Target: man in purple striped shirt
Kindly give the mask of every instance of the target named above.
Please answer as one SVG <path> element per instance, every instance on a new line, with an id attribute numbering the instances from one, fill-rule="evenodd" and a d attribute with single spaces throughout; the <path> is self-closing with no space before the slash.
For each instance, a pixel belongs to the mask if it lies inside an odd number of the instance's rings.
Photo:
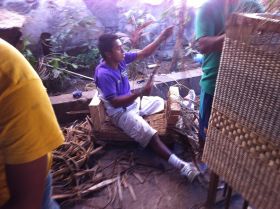
<path id="1" fill-rule="evenodd" d="M 167 161 L 176 168 L 192 182 L 199 173 L 192 163 L 188 163 L 180 159 L 174 154 L 162 143 L 156 130 L 151 127 L 143 118 L 142 115 L 148 115 L 157 112 L 160 106 L 164 107 L 164 102 L 162 98 L 149 96 L 153 85 L 151 81 L 147 82 L 141 92 L 131 92 L 129 82 L 127 75 L 127 64 L 147 57 L 153 53 L 163 41 L 165 41 L 172 33 L 174 27 L 169 27 L 162 31 L 158 37 L 151 43 L 138 52 L 130 53 L 125 53 L 121 42 L 116 35 L 110 34 L 104 34 L 100 36 L 98 46 L 100 52 L 104 60 L 96 67 L 95 74 L 95 80 L 106 109 L 107 114 L 109 115 L 113 123 L 124 131 L 129 136 L 139 143 L 143 147 L 149 147 L 158 155 Z M 144 96 L 142 100 L 148 100 L 147 105 L 141 105 L 141 111 L 139 111 L 139 97 Z"/>

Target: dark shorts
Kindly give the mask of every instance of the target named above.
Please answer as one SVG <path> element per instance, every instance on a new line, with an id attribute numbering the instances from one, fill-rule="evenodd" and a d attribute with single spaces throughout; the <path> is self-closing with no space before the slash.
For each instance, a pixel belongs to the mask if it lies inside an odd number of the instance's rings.
<path id="1" fill-rule="evenodd" d="M 200 101 L 199 118 L 199 139 L 204 141 L 206 137 L 205 129 L 208 128 L 208 124 L 211 112 L 212 105 L 213 99 L 213 95 L 211 95 L 204 92 L 206 91 L 201 90 L 200 97 Z"/>

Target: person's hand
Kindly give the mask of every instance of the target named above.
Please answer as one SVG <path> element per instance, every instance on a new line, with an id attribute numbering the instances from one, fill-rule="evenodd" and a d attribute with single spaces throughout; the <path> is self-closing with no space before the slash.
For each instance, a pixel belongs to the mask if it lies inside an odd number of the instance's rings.
<path id="1" fill-rule="evenodd" d="M 197 47 L 200 52 L 204 54 L 210 53 L 216 51 L 221 51 L 222 49 L 224 39 L 224 35 L 219 35 L 221 36 L 208 36 L 200 38 L 197 42 Z"/>
<path id="2" fill-rule="evenodd" d="M 161 40 L 164 41 L 165 40 L 172 35 L 174 26 L 169 26 L 171 27 L 168 27 L 162 31 L 160 37 L 161 35 Z"/>
<path id="3" fill-rule="evenodd" d="M 199 39 L 197 46 L 200 52 L 204 54 L 205 54 L 209 53 L 213 51 L 212 48 L 213 50 L 214 37 L 204 37 L 200 39 Z"/>
<path id="4" fill-rule="evenodd" d="M 153 85 L 153 81 L 154 80 L 150 79 L 143 88 L 141 92 L 141 95 L 139 96 L 149 96 L 151 92 Z"/>

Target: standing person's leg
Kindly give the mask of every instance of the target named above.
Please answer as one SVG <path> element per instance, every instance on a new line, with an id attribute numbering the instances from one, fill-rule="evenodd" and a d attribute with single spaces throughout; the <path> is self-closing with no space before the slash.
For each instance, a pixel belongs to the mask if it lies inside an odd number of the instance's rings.
<path id="1" fill-rule="evenodd" d="M 55 200 L 53 200 L 51 196 L 52 196 L 52 177 L 50 173 L 49 173 L 46 178 L 45 189 L 43 198 L 42 209 L 60 209 L 60 207 Z"/>
<path id="2" fill-rule="evenodd" d="M 208 94 L 203 90 L 201 90 L 200 99 L 199 118 L 199 140 L 201 148 L 202 150 L 204 147 L 206 136 L 206 132 L 208 128 L 208 124 L 211 112 L 212 104 L 213 100 L 213 96 L 209 94 Z"/>
<path id="3" fill-rule="evenodd" d="M 201 88 L 200 99 L 199 118 L 199 145 L 200 143 L 201 155 L 203 152 L 204 146 L 206 138 L 206 134 L 208 127 L 209 120 L 211 112 L 212 104 L 213 100 L 213 96 L 209 94 L 208 94 L 203 90 Z M 200 172 L 206 174 L 208 168 L 206 164 L 202 162 L 200 158 L 198 158 L 196 162 L 196 164 L 198 167 Z"/>

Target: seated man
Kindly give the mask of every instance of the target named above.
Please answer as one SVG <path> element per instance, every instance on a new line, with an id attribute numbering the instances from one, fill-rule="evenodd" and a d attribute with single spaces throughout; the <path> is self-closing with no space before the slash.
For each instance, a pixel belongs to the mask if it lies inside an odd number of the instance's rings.
<path id="1" fill-rule="evenodd" d="M 181 174 L 186 176 L 191 182 L 199 174 L 195 167 L 190 163 L 185 162 L 180 159 L 174 154 L 163 144 L 158 135 L 156 130 L 151 127 L 141 116 L 154 113 L 157 109 L 157 106 L 163 106 L 164 103 L 162 99 L 158 97 L 153 97 L 150 101 L 148 105 L 141 105 L 139 109 L 139 100 L 137 103 L 136 98 L 144 96 L 148 96 L 152 88 L 152 79 L 149 80 L 141 92 L 131 94 L 129 81 L 127 75 L 127 65 L 133 61 L 142 59 L 152 54 L 162 42 L 168 38 L 172 33 L 173 28 L 169 27 L 162 32 L 153 42 L 138 52 L 129 53 L 125 53 L 122 47 L 122 44 L 116 35 L 110 34 L 104 34 L 100 36 L 98 46 L 100 52 L 104 60 L 96 67 L 95 74 L 95 81 L 105 105 L 106 111 L 114 124 L 120 128 L 129 136 L 139 143 L 143 147 L 149 147 L 157 153 L 161 157 L 167 161 L 176 168 L 180 170 Z M 150 97 L 144 97 L 145 100 Z"/>

